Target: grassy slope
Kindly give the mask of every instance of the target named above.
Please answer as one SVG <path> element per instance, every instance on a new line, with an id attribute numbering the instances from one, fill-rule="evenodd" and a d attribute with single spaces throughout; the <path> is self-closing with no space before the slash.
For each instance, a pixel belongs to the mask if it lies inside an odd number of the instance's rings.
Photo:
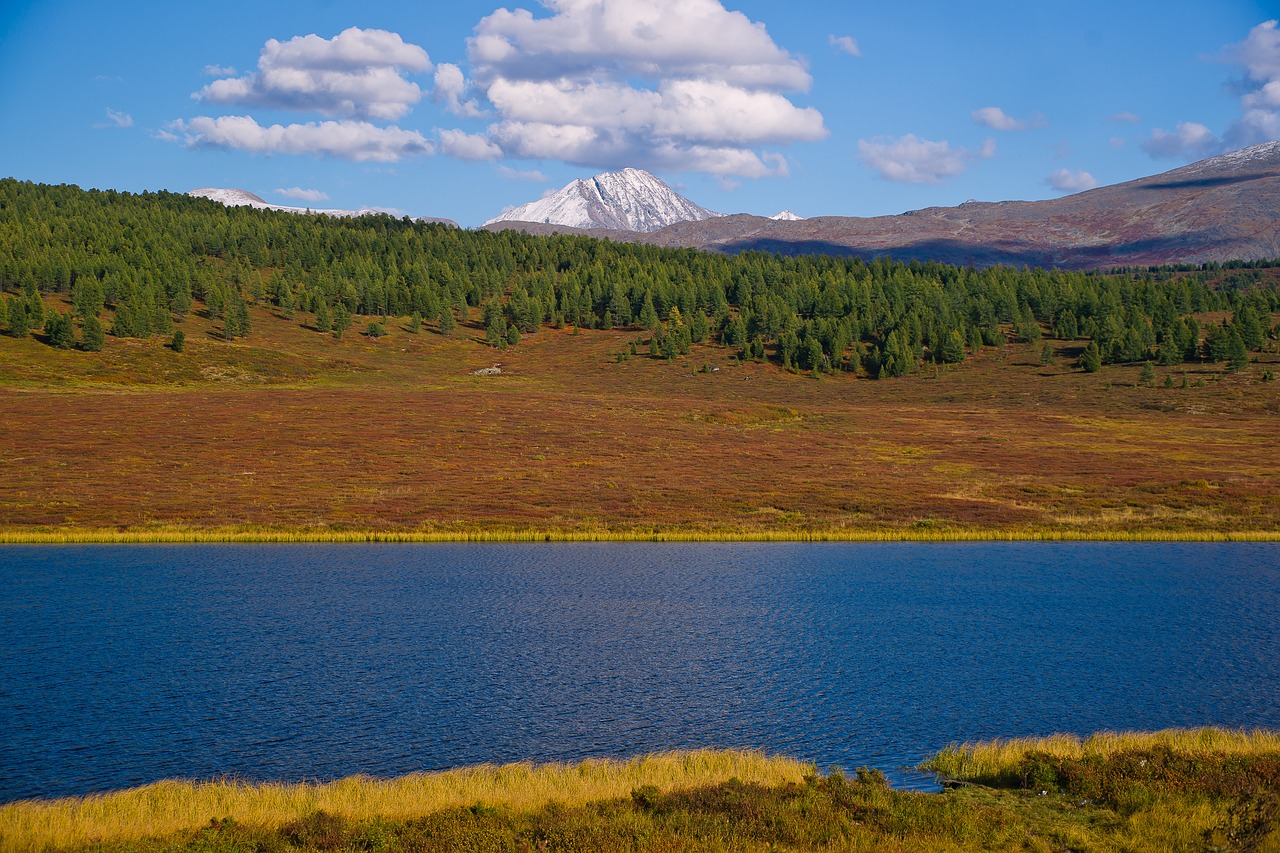
<path id="1" fill-rule="evenodd" d="M 875 771 L 820 777 L 802 763 L 747 753 L 709 752 L 543 767 L 478 768 L 381 781 L 357 778 L 324 785 L 261 786 L 167 783 L 97 797 L 0 805 L 0 850 L 10 853 L 52 850 L 144 851 L 479 850 L 647 850 L 1142 851 L 1280 851 L 1280 752 L 1277 734 L 1203 731 L 1102 736 L 1083 743 L 1062 738 L 963 747 L 938 756 L 998 756 L 1001 769 L 1022 776 L 1010 782 L 977 774 L 998 787 L 974 785 L 939 794 L 893 791 Z"/>
<path id="2" fill-rule="evenodd" d="M 0 338 L 0 541 L 126 538 L 413 536 L 963 537 L 1018 536 L 1280 537 L 1279 383 L 1260 381 L 1280 360 L 1270 353 L 1238 375 L 1221 375 L 1219 365 L 1187 368 L 1188 387 L 1162 388 L 1166 372 L 1180 385 L 1185 371 L 1156 368 L 1156 387 L 1138 387 L 1138 366 L 1110 366 L 1091 376 L 1069 367 L 1083 342 L 1052 341 L 1057 363 L 1041 368 L 1038 345 L 988 348 L 962 365 L 885 381 L 790 374 L 767 364 L 736 364 L 727 348 L 702 346 L 675 362 L 616 358 L 640 333 L 542 330 L 505 353 L 482 346 L 474 327 L 446 340 L 428 328 L 415 336 L 394 320 L 385 339 L 364 338 L 362 318 L 341 341 L 255 308 L 253 334 L 232 344 L 222 342 L 208 319 L 188 317 L 186 352 L 172 353 L 161 340 L 109 340 L 102 354 L 52 350 L 38 339 Z M 470 371 L 501 362 L 501 376 L 476 378 Z"/>

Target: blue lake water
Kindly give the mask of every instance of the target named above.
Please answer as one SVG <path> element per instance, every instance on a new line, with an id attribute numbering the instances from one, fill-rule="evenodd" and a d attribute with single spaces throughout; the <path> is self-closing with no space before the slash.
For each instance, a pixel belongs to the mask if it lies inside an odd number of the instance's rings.
<path id="1" fill-rule="evenodd" d="M 328 779 L 359 773 L 391 775 L 484 762 L 564 760 L 694 747 L 759 747 L 831 765 L 881 767 L 901 785 L 922 782 L 902 769 L 951 742 L 1002 736 L 1204 725 L 1280 728 L 1280 546 L 1272 544 L 671 544 L 135 546 L 0 547 L 0 801 L 116 789 L 165 778 Z"/>

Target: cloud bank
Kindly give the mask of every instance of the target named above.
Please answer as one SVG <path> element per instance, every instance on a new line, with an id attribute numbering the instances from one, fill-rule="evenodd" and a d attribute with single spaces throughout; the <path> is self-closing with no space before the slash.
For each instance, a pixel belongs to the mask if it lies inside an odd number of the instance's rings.
<path id="1" fill-rule="evenodd" d="M 795 106 L 782 92 L 807 91 L 812 80 L 803 64 L 773 42 L 764 26 L 726 8 L 717 0 L 545 0 L 551 17 L 535 18 L 529 11 L 500 9 L 481 20 L 467 46 L 473 81 L 493 106 L 501 119 L 488 128 L 488 137 L 509 157 L 560 160 L 586 166 L 612 168 L 626 165 L 747 177 L 786 174 L 786 159 L 761 147 L 821 139 L 828 134 L 819 111 Z"/>
<path id="2" fill-rule="evenodd" d="M 1280 138 L 1280 31 L 1277 20 L 1268 20 L 1254 27 L 1243 41 L 1224 49 L 1224 58 L 1245 68 L 1244 93 L 1240 99 L 1241 114 L 1219 139 L 1206 125 L 1195 122 L 1179 122 L 1173 131 L 1156 128 L 1142 148 L 1152 157 L 1165 158 L 1197 159 Z"/>
<path id="3" fill-rule="evenodd" d="M 257 71 L 244 76 L 215 80 L 193 97 L 212 103 L 320 113 L 324 116 L 395 121 L 405 115 L 424 95 L 418 85 L 406 79 L 406 72 L 428 72 L 433 67 L 424 48 L 404 42 L 400 35 L 383 30 L 351 28 L 328 40 L 316 35 L 298 36 L 286 42 L 269 39 L 260 53 Z"/>

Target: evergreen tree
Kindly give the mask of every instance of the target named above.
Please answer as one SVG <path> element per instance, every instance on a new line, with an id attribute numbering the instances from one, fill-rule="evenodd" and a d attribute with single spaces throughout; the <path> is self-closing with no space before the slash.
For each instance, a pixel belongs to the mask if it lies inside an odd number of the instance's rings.
<path id="1" fill-rule="evenodd" d="M 441 310 L 439 321 L 439 330 L 441 335 L 450 336 L 455 331 L 458 325 L 451 308 L 446 305 Z"/>
<path id="2" fill-rule="evenodd" d="M 73 321 L 70 314 L 55 312 L 50 312 L 45 322 L 45 332 L 48 337 L 50 345 L 60 349 L 71 349 L 75 344 L 75 339 Z"/>
<path id="3" fill-rule="evenodd" d="M 175 352 L 180 353 L 184 351 L 185 343 L 185 332 L 181 329 L 176 329 L 173 334 L 170 344 L 170 348 Z"/>
<path id="4" fill-rule="evenodd" d="M 1089 373 L 1094 373 L 1100 370 L 1102 363 L 1101 352 L 1096 342 L 1091 340 L 1084 350 L 1079 360 L 1079 365 L 1082 370 Z"/>
<path id="5" fill-rule="evenodd" d="M 341 339 L 345 331 L 351 326 L 352 320 L 352 316 L 345 302 L 339 301 L 335 307 L 333 313 L 333 329 L 336 338 Z"/>
<path id="6" fill-rule="evenodd" d="M 1228 340 L 1226 358 L 1228 369 L 1234 372 L 1241 370 L 1247 366 L 1249 362 L 1248 350 L 1241 336 L 1232 328 L 1228 333 Z"/>
<path id="7" fill-rule="evenodd" d="M 82 338 L 81 347 L 84 351 L 91 352 L 101 351 L 105 343 L 105 334 L 100 321 L 94 314 L 84 318 L 82 322 Z"/>
<path id="8" fill-rule="evenodd" d="M 328 307 L 324 301 L 319 301 L 316 307 L 314 326 L 317 331 L 324 332 L 328 332 L 332 327 L 332 316 Z"/>

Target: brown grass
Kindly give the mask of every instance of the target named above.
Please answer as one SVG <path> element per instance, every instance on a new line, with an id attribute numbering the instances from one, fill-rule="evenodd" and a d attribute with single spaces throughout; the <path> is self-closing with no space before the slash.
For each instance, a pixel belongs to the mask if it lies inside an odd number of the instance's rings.
<path id="1" fill-rule="evenodd" d="M 219 341 L 207 320 L 188 318 L 186 353 L 172 353 L 162 340 L 109 340 L 104 353 L 57 352 L 36 340 L 0 339 L 0 534 L 7 540 L 350 537 L 675 538 L 1274 538 L 1280 531 L 1280 383 L 1260 381 L 1260 370 L 1280 362 L 1274 353 L 1238 375 L 1221 375 L 1212 366 L 1186 368 L 1192 387 L 1167 389 L 1138 387 L 1138 366 L 1109 366 L 1093 376 L 1066 367 L 1078 346 L 1054 340 L 1059 365 L 1040 367 L 1038 346 L 989 349 L 962 365 L 886 381 L 791 374 L 768 364 L 738 364 L 724 347 L 695 347 L 691 356 L 667 363 L 642 357 L 615 360 L 638 333 L 542 330 L 506 353 L 482 346 L 473 327 L 448 340 L 429 330 L 413 336 L 392 320 L 390 336 L 372 341 L 350 330 L 341 342 L 256 309 L 253 335 L 233 345 Z M 501 362 L 501 376 L 475 377 L 471 370 Z"/>

